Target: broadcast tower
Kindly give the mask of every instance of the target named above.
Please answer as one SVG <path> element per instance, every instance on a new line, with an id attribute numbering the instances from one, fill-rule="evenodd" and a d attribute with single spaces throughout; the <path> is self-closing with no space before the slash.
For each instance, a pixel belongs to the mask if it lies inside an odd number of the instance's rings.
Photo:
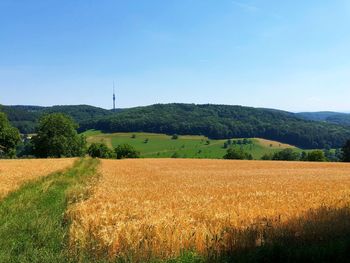
<path id="1" fill-rule="evenodd" d="M 114 113 L 116 109 L 115 106 L 115 99 L 116 101 L 115 94 L 115 86 L 113 81 L 113 109 Z"/>

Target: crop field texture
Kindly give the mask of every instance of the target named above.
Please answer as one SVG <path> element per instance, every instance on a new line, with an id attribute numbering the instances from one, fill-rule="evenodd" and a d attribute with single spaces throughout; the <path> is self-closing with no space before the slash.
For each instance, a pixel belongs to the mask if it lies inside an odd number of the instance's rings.
<path id="1" fill-rule="evenodd" d="M 31 180 L 47 175 L 56 171 L 65 169 L 73 165 L 75 159 L 72 158 L 68 159 L 41 159 L 19 160 L 0 160 L 0 199 L 7 195 L 8 193 L 13 191 L 17 189 L 24 183 Z"/>
<path id="2" fill-rule="evenodd" d="M 94 255 L 107 255 L 111 258 L 125 258 L 134 262 L 156 258 L 170 258 L 178 256 L 180 252 L 190 250 L 205 255 L 231 250 L 238 246 L 244 247 L 255 246 L 264 242 L 264 234 L 267 228 L 273 226 L 283 226 L 296 219 L 289 230 L 298 236 L 302 230 L 300 225 L 303 218 L 308 218 L 307 213 L 321 208 L 342 208 L 350 203 L 350 164 L 320 163 L 244 161 L 172 159 L 141 159 L 139 160 L 104 160 L 100 169 L 101 177 L 92 197 L 74 207 L 70 213 L 73 221 L 70 231 L 72 245 L 93 252 Z M 254 231 L 244 236 L 244 231 L 253 227 Z"/>

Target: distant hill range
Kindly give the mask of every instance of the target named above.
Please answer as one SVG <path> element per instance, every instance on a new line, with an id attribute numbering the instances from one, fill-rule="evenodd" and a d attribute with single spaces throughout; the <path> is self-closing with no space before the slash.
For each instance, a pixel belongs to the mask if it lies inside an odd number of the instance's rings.
<path id="1" fill-rule="evenodd" d="M 320 112 L 305 112 L 297 113 L 296 115 L 307 120 L 320 121 L 336 124 L 344 125 L 346 126 L 350 126 L 350 114 L 348 113 L 331 112 L 327 111 L 324 111 Z"/>
<path id="2" fill-rule="evenodd" d="M 238 138 L 249 138 L 256 137 L 268 139 L 290 144 L 306 149 L 319 148 L 337 148 L 342 146 L 346 140 L 350 138 L 350 114 L 327 112 L 305 113 L 294 113 L 272 109 L 256 108 L 239 106 L 219 105 L 208 104 L 204 105 L 186 104 L 156 104 L 149 106 L 131 108 L 113 111 L 86 105 L 44 107 L 32 106 L 1 106 L 0 111 L 6 112 L 10 120 L 23 133 L 33 133 L 40 116 L 47 113 L 62 112 L 72 117 L 80 126 L 80 131 L 92 129 L 100 130 L 104 132 L 145 132 L 174 134 L 203 135 L 215 139 Z"/>

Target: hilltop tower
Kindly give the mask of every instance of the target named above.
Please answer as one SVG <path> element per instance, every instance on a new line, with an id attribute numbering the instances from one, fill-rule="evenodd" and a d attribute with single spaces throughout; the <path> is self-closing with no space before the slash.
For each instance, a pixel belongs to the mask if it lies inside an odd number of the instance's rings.
<path id="1" fill-rule="evenodd" d="M 115 86 L 113 81 L 113 111 L 115 111 L 116 110 L 115 105 L 115 99 L 116 101 L 115 94 Z"/>

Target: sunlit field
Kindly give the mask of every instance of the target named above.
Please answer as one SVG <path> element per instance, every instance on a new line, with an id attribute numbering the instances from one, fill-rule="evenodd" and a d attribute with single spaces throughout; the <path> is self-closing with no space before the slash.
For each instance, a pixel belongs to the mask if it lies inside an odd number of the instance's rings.
<path id="1" fill-rule="evenodd" d="M 84 133 L 89 143 L 104 143 L 111 148 L 115 148 L 120 144 L 128 143 L 137 149 L 140 153 L 142 158 L 169 158 L 176 154 L 180 158 L 193 158 L 216 159 L 222 159 L 228 150 L 223 146 L 228 140 L 216 140 L 201 136 L 181 135 L 175 141 L 171 136 L 163 134 L 145 133 L 102 133 L 98 131 L 91 130 Z M 236 149 L 241 149 L 251 154 L 255 159 L 259 159 L 265 154 L 271 154 L 287 148 L 291 148 L 300 153 L 302 150 L 291 145 L 285 144 L 275 141 L 257 138 L 248 138 L 250 144 L 236 144 L 230 146 Z M 242 139 L 232 139 L 235 142 L 244 140 Z"/>
<path id="2" fill-rule="evenodd" d="M 284 238 L 282 244 L 287 237 L 311 239 L 317 237 L 314 226 L 321 227 L 329 232 L 330 228 L 322 220 L 333 216 L 333 224 L 341 232 L 343 220 L 336 217 L 338 211 L 350 203 L 350 164 L 336 163 L 276 162 L 246 161 L 163 159 L 142 159 L 140 160 L 103 160 L 100 169 L 101 178 L 91 198 L 71 208 L 70 215 L 73 221 L 70 230 L 71 246 L 80 251 L 86 251 L 97 257 L 107 255 L 110 259 L 123 258 L 135 262 L 157 258 L 163 259 L 177 257 L 184 251 L 193 251 L 207 257 L 214 254 L 218 255 L 237 250 L 260 246 L 275 238 Z"/>
<path id="3" fill-rule="evenodd" d="M 56 171 L 65 169 L 73 165 L 75 159 L 71 158 L 72 159 L 41 159 L 19 160 L 0 160 L 0 199 L 7 195 L 8 193 L 13 191 L 19 188 L 22 184 L 26 182 L 54 172 Z"/>

